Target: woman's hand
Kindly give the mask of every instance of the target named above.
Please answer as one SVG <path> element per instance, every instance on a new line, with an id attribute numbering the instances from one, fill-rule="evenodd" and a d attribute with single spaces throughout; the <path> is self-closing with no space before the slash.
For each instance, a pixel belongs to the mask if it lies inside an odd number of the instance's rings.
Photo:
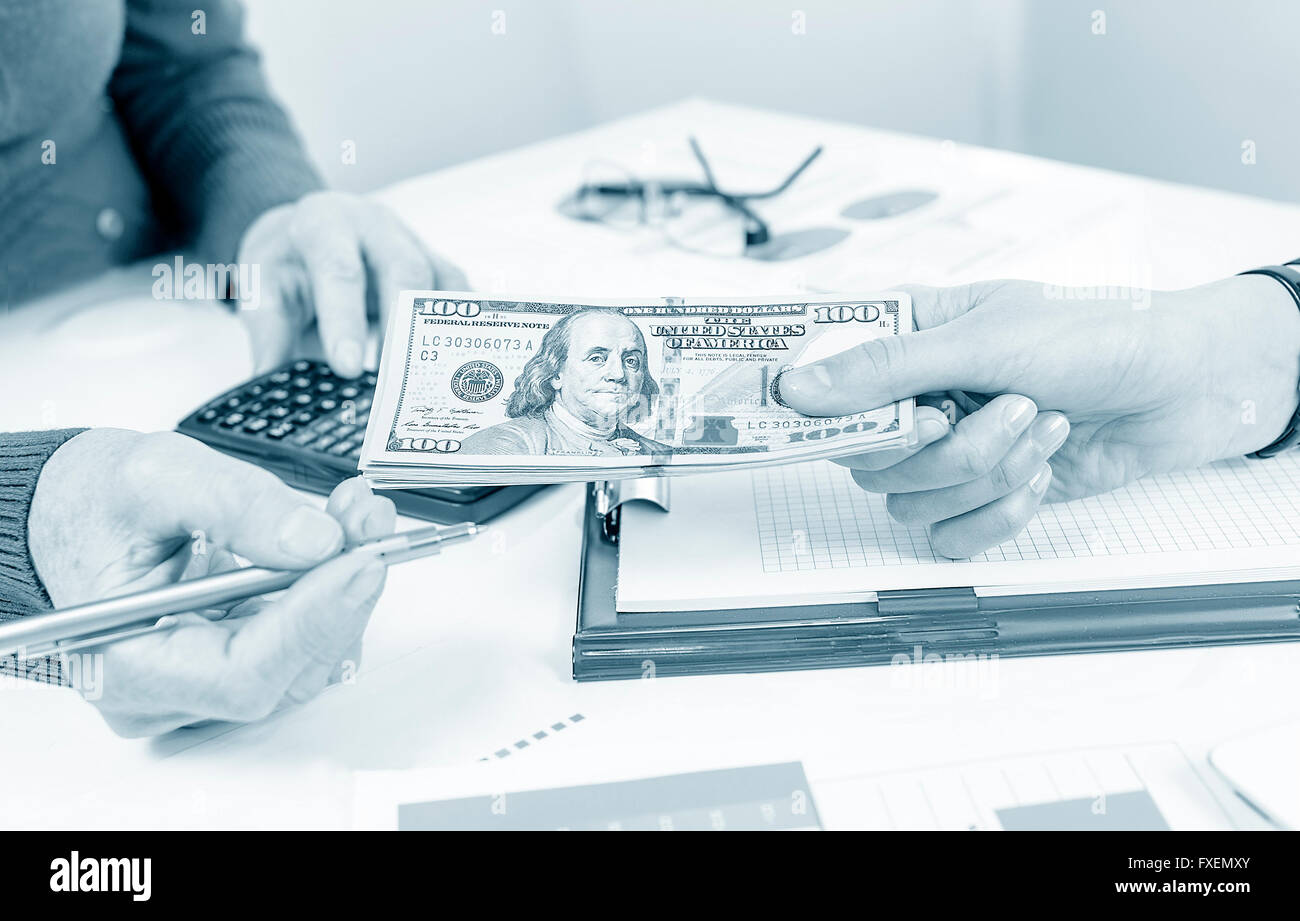
<path id="1" fill-rule="evenodd" d="M 234 568 L 234 553 L 262 567 L 306 569 L 338 553 L 346 544 L 393 532 L 396 512 L 390 500 L 374 496 L 359 477 L 338 486 L 323 511 L 267 471 L 216 452 L 185 436 L 97 429 L 74 436 L 53 454 L 40 474 L 29 518 L 29 546 L 34 565 L 55 606 L 63 607 Z M 284 702 L 307 700 L 321 691 L 344 662 L 359 660 L 361 636 L 384 584 L 385 567 L 377 561 L 342 557 L 323 564 L 277 596 L 241 602 L 214 621 L 195 613 L 177 615 L 179 627 L 88 650 L 103 655 L 101 695 L 92 701 L 115 731 L 126 736 L 152 735 L 207 719 L 249 721 L 262 718 Z"/>
<path id="2" fill-rule="evenodd" d="M 969 556 L 1017 535 L 1044 500 L 1062 500 L 1109 491 L 1137 478 L 1251 453 L 1277 439 L 1297 407 L 1300 372 L 1300 311 L 1281 283 L 1249 274 L 1182 291 L 1151 292 L 1148 298 L 1068 298 L 1068 291 L 1030 282 L 1004 280 L 950 288 L 910 288 L 918 333 L 873 341 L 781 377 L 782 398 L 807 415 L 835 415 L 872 408 L 900 398 L 930 394 L 945 409 L 918 406 L 918 447 L 839 459 L 864 489 L 888 494 L 888 509 L 903 522 L 927 525 L 936 551 L 954 558 Z M 999 396 L 956 422 L 948 390 Z"/>
<path id="3" fill-rule="evenodd" d="M 429 253 L 403 223 L 385 207 L 367 199 L 336 192 L 319 192 L 267 211 L 253 222 L 243 236 L 238 254 L 239 265 L 258 266 L 256 291 L 240 292 L 239 313 L 249 332 L 256 370 L 261 373 L 286 361 L 300 333 L 315 320 L 326 357 L 333 371 L 345 377 L 355 377 L 363 371 L 368 317 L 378 317 L 382 325 L 402 289 L 465 289 L 468 283 L 459 269 Z"/>

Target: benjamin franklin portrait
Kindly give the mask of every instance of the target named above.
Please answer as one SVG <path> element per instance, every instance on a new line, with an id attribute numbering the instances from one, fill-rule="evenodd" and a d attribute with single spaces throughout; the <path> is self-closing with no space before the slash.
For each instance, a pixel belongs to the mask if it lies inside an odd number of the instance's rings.
<path id="1" fill-rule="evenodd" d="M 592 308 L 566 315 L 544 335 L 537 353 L 525 365 L 506 406 L 510 419 L 466 437 L 460 453 L 504 455 L 617 455 L 670 453 L 670 447 L 642 436 L 628 425 L 648 416 L 659 389 L 648 370 L 646 343 L 637 325 L 616 311 Z"/>

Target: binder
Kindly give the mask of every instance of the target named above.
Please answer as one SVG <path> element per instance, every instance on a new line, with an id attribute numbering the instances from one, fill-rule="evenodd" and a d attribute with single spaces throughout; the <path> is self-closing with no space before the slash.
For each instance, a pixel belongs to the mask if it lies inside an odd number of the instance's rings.
<path id="1" fill-rule="evenodd" d="M 646 500 L 669 512 L 669 479 L 589 483 L 585 508 L 573 662 L 573 677 L 580 681 L 842 667 L 986 656 L 1020 656 L 1290 641 L 1300 639 L 1300 580 L 1178 587 L 1042 593 L 997 597 L 978 596 L 972 587 L 879 592 L 877 601 L 700 611 L 618 612 L 616 597 L 622 505 Z"/>

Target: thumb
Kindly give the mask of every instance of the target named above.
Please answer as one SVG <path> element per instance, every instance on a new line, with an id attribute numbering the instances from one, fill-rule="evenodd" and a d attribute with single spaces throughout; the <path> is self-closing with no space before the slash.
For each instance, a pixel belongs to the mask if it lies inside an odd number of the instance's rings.
<path id="1" fill-rule="evenodd" d="M 258 565 L 277 568 L 304 568 L 335 554 L 343 547 L 344 535 L 340 523 L 268 471 L 216 451 L 191 438 L 170 433 L 141 436 L 124 463 L 125 492 L 137 527 L 159 542 L 199 533 L 211 545 L 228 549 Z"/>
<path id="2" fill-rule="evenodd" d="M 868 340 L 830 357 L 782 373 L 779 378 L 780 400 L 796 411 L 809 416 L 835 416 L 868 410 L 929 392 L 968 389 L 979 391 L 989 389 L 990 353 L 1006 348 L 1006 339 L 988 336 L 985 325 L 969 321 L 968 312 L 979 300 L 973 285 L 954 288 L 902 288 L 913 296 L 913 312 L 921 331 Z"/>

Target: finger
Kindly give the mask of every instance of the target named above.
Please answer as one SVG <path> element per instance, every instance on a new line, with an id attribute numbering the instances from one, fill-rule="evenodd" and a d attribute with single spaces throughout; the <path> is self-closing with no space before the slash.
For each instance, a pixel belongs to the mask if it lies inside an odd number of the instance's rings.
<path id="1" fill-rule="evenodd" d="M 341 376 L 351 378 L 361 374 L 367 333 L 366 300 L 367 275 L 360 239 L 349 210 L 339 199 L 322 196 L 305 198 L 297 207 L 290 225 L 290 234 L 308 275 L 310 294 L 324 352 L 332 369 Z"/>
<path id="2" fill-rule="evenodd" d="M 306 289 L 306 277 L 299 265 L 290 258 L 291 245 L 286 236 L 277 236 L 240 247 L 237 263 L 253 267 L 252 286 L 239 288 L 236 311 L 249 337 L 255 373 L 260 373 L 281 365 L 290 357 L 295 344 L 310 320 L 303 299 L 295 294 Z"/>
<path id="3" fill-rule="evenodd" d="M 386 497 L 375 496 L 363 478 L 355 477 L 337 486 L 327 505 L 327 510 L 343 525 L 346 541 L 350 545 L 388 535 L 394 532 L 396 521 L 396 511 L 394 503 Z"/>
<path id="4" fill-rule="evenodd" d="M 158 433 L 137 438 L 121 466 L 125 494 L 139 499 L 134 508 L 132 525 L 146 536 L 162 541 L 199 535 L 207 545 L 226 548 L 262 567 L 296 568 L 308 567 L 340 551 L 345 536 L 338 522 L 267 470 L 207 448 L 196 440 L 173 433 Z"/>
<path id="5" fill-rule="evenodd" d="M 941 411 L 935 408 L 926 406 L 917 406 L 916 417 L 917 444 L 899 448 L 893 448 L 860 454 L 833 458 L 835 463 L 851 468 L 870 470 L 877 470 L 892 466 L 909 457 L 948 434 L 950 428 L 947 416 Z"/>
<path id="6" fill-rule="evenodd" d="M 465 273 L 456 265 L 432 252 L 430 257 L 435 270 L 435 288 L 444 291 L 470 291 L 470 285 Z"/>
<path id="7" fill-rule="evenodd" d="M 290 357 L 294 346 L 309 320 L 300 299 L 286 296 L 285 292 L 303 286 L 293 282 L 288 276 L 300 271 L 290 266 L 276 268 L 281 275 L 275 285 L 262 286 L 256 297 L 242 298 L 237 307 L 237 314 L 248 336 L 254 371 L 259 374 L 280 366 Z"/>
<path id="8" fill-rule="evenodd" d="M 204 548 L 201 552 L 198 543 L 193 543 L 177 552 L 189 554 L 190 559 L 179 579 L 183 580 L 221 574 L 240 568 L 240 564 L 233 554 L 227 550 L 218 548 Z M 217 605 L 203 609 L 207 614 L 206 619 L 216 620 L 228 615 L 231 610 L 242 602 L 236 601 Z"/>
<path id="9" fill-rule="evenodd" d="M 292 702 L 301 703 L 313 698 L 330 685 L 353 680 L 359 668 L 362 644 L 362 635 L 358 635 L 342 658 L 332 666 L 312 664 L 296 677 L 286 693 L 286 699 Z"/>
<path id="10" fill-rule="evenodd" d="M 1034 419 L 1037 411 L 1033 402 L 1026 397 L 1008 394 L 997 397 L 982 409 L 962 419 L 952 430 L 951 434 L 893 466 L 882 470 L 853 470 L 853 476 L 858 485 L 871 492 L 900 493 L 940 489 L 979 479 L 994 470 Z"/>
<path id="11" fill-rule="evenodd" d="M 432 260 L 422 245 L 405 227 L 398 218 L 386 209 L 376 205 L 367 210 L 361 222 L 361 229 L 365 260 L 375 274 L 377 281 L 376 297 L 381 330 L 386 331 L 388 316 L 403 290 L 428 290 L 435 287 L 435 270 Z"/>
<path id="12" fill-rule="evenodd" d="M 394 501 L 385 496 L 373 496 L 364 503 L 364 514 L 360 511 L 355 512 L 359 522 L 356 527 L 363 540 L 370 540 L 390 535 L 395 532 L 397 514 Z M 358 509 L 363 508 L 359 504 Z"/>
<path id="13" fill-rule="evenodd" d="M 1069 432 L 1068 420 L 1060 413 L 1045 413 L 1039 415 L 1011 449 L 990 473 L 966 483 L 942 489 L 892 494 L 887 497 L 887 509 L 896 520 L 907 525 L 926 525 L 964 514 L 988 504 L 1022 486 L 1042 471 L 1046 462 L 1064 442 Z"/>
<path id="14" fill-rule="evenodd" d="M 326 511 L 335 518 L 340 518 L 345 511 L 359 500 L 374 495 L 366 479 L 360 476 L 354 476 L 339 483 L 331 492 L 326 505 Z"/>
<path id="15" fill-rule="evenodd" d="M 247 685 L 246 698 L 238 696 L 228 702 L 236 715 L 222 718 L 259 719 L 274 708 L 306 670 L 330 672 L 359 638 L 382 591 L 386 570 L 383 564 L 360 554 L 342 556 L 309 572 L 256 617 L 244 620 L 229 642 L 235 682 Z"/>
<path id="16" fill-rule="evenodd" d="M 363 641 L 359 638 L 345 655 L 338 665 L 330 674 L 328 683 L 352 683 L 358 674 L 363 654 Z"/>
<path id="17" fill-rule="evenodd" d="M 964 559 L 1013 538 L 1020 533 L 1037 512 L 1051 479 L 1051 467 L 1045 465 L 1039 474 L 1028 483 L 996 501 L 977 510 L 935 524 L 930 530 L 930 542 L 935 551 L 943 556 L 955 559 Z"/>
<path id="18" fill-rule="evenodd" d="M 345 555 L 310 572 L 272 603 L 260 598 L 257 615 L 209 624 L 192 615 L 179 615 L 183 626 L 104 647 L 104 672 L 111 672 L 116 693 L 100 706 L 117 731 L 131 735 L 164 730 L 206 719 L 246 722 L 264 718 L 282 702 L 290 686 L 305 670 L 325 661 L 331 668 L 357 640 L 382 589 L 385 569 L 381 562 Z"/>
<path id="19" fill-rule="evenodd" d="M 778 380 L 782 400 L 796 411 L 813 416 L 841 415 L 871 409 L 923 393 L 950 390 L 998 391 L 993 379 L 998 363 L 1018 347 L 1011 339 L 986 323 L 969 322 L 966 314 L 995 288 L 973 285 L 947 289 L 914 289 L 913 310 L 919 332 L 871 339 L 838 354 L 783 373 Z"/>

